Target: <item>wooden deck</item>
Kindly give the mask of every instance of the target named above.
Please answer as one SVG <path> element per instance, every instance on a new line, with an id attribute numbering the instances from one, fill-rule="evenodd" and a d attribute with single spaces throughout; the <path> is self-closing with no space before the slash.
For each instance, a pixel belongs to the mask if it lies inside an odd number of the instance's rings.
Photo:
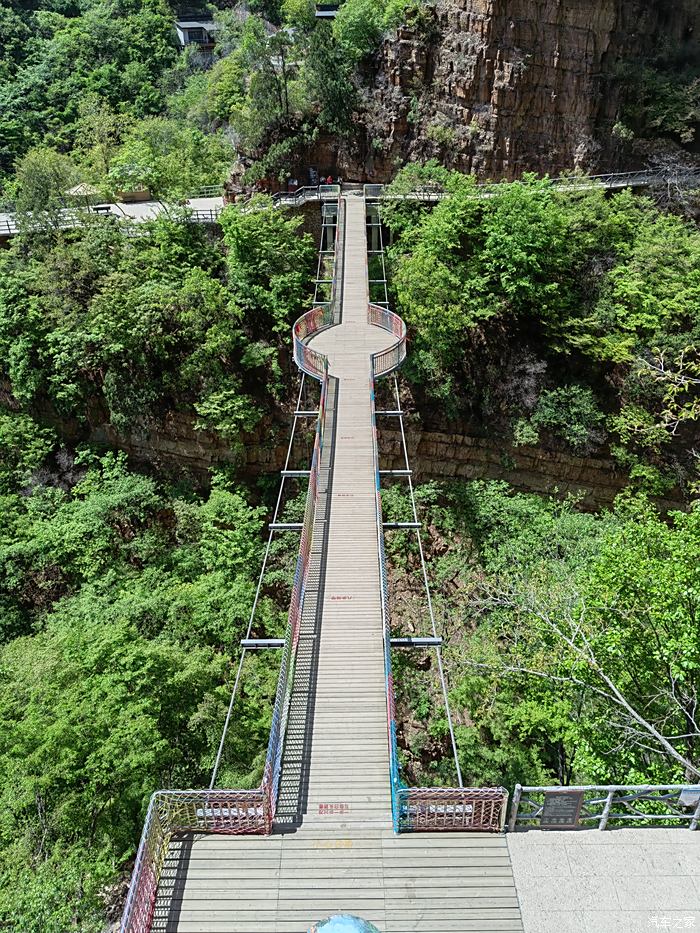
<path id="1" fill-rule="evenodd" d="M 342 324 L 316 336 L 312 345 L 329 356 L 331 376 L 327 428 L 334 441 L 325 447 L 312 553 L 312 592 L 307 591 L 284 758 L 276 832 L 272 837 L 195 837 L 173 845 L 160 887 L 154 931 L 186 933 L 303 933 L 314 922 L 335 913 L 352 913 L 371 921 L 387 933 L 470 931 L 521 931 L 522 926 L 505 837 L 475 834 L 421 834 L 397 836 L 392 832 L 383 649 L 375 504 L 375 484 L 369 387 L 370 354 L 394 342 L 392 336 L 367 324 L 368 294 L 364 198 L 347 196 L 346 235 Z"/>

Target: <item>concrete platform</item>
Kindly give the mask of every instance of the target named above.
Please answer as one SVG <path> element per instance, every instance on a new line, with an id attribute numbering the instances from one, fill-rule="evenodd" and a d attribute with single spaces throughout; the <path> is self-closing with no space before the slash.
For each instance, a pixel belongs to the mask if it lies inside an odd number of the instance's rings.
<path id="1" fill-rule="evenodd" d="M 507 839 L 525 933 L 645 933 L 652 930 L 700 930 L 700 834 L 680 827 L 669 829 L 628 829 L 564 831 L 529 830 L 507 834 Z"/>

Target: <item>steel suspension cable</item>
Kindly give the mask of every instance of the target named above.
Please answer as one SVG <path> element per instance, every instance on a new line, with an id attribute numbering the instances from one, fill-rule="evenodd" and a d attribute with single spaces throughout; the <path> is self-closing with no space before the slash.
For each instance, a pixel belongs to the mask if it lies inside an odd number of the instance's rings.
<path id="1" fill-rule="evenodd" d="M 210 790 L 214 789 L 227 735 L 241 677 L 247 649 L 243 646 L 241 653 L 223 729 L 209 786 Z M 261 590 L 274 532 L 274 529 L 269 529 L 261 570 L 259 576 L 254 600 L 245 636 L 247 641 L 250 637 Z M 295 435 L 297 419 L 294 416 L 290 438 L 286 454 L 284 472 L 288 469 Z M 281 503 L 286 477 L 283 473 L 280 485 L 273 516 L 272 524 L 276 523 Z M 305 375 L 303 372 L 296 404 L 295 411 L 299 411 L 305 383 Z"/>
<path id="2" fill-rule="evenodd" d="M 446 681 L 441 654 L 441 649 L 439 645 L 435 647 L 437 659 L 439 675 L 446 712 L 459 787 L 464 787 L 459 762 Z M 423 578 L 432 630 L 433 638 L 438 638 L 421 536 L 419 528 L 416 531 Z M 398 418 L 400 427 L 404 457 L 413 514 L 413 521 L 417 524 L 418 518 L 405 434 L 403 420 L 401 413 Z M 396 411 L 401 412 L 401 405 L 397 378 L 394 374 L 394 381 L 396 404 Z"/>

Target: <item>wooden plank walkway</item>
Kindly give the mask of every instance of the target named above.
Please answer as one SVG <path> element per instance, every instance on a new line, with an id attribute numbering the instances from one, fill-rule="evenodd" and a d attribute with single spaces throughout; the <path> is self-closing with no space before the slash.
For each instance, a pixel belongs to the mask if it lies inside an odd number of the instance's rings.
<path id="1" fill-rule="evenodd" d="M 505 837 L 479 834 L 421 834 L 397 836 L 392 832 L 380 591 L 375 506 L 375 484 L 369 387 L 371 354 L 394 342 L 392 336 L 367 324 L 368 293 L 364 198 L 346 197 L 346 235 L 342 324 L 318 335 L 312 345 L 330 358 L 329 422 L 335 443 L 326 445 L 312 552 L 312 574 L 316 585 L 304 608 L 275 835 L 268 837 L 195 837 L 173 844 L 161 884 L 154 931 L 186 933 L 303 933 L 315 921 L 335 913 L 353 913 L 373 922 L 384 933 L 523 930 Z"/>

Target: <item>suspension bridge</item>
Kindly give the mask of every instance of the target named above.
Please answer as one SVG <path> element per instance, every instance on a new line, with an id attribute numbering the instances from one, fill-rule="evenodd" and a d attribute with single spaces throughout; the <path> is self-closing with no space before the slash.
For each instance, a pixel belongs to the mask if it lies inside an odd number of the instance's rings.
<path id="1" fill-rule="evenodd" d="M 644 893 L 653 908 L 687 913 L 662 915 L 662 920 L 700 920 L 700 889 L 693 881 L 700 870 L 700 834 L 663 835 L 595 833 L 606 845 L 596 845 L 588 834 L 515 833 L 517 829 L 647 824 L 699 826 L 700 786 L 550 788 L 516 786 L 506 837 L 506 789 L 463 787 L 442 664 L 441 640 L 433 618 L 396 375 L 407 353 L 405 323 L 388 308 L 385 280 L 370 279 L 369 263 L 383 253 L 378 202 L 358 191 L 344 195 L 337 188 L 320 193 L 322 224 L 315 306 L 293 325 L 293 349 L 301 381 L 279 493 L 269 529 L 265 555 L 209 788 L 156 791 L 150 801 L 122 920 L 120 933 L 302 933 L 322 918 L 340 913 L 362 916 L 384 933 L 469 931 L 638 930 L 645 917 L 636 909 Z M 391 652 L 416 648 L 433 652 L 455 760 L 454 787 L 408 787 L 400 777 Z M 279 675 L 263 777 L 257 789 L 225 789 L 217 784 L 248 652 L 277 651 Z M 416 534 L 431 630 L 419 638 L 391 631 L 384 537 L 393 530 Z M 299 535 L 299 547 L 285 638 L 254 638 L 256 610 L 272 542 L 277 535 Z M 376 422 L 383 418 L 399 419 L 406 466 L 388 472 L 380 469 Z M 410 521 L 386 521 L 382 511 L 382 482 L 406 482 L 412 507 Z M 308 480 L 303 521 L 284 522 L 285 483 Z M 291 468 L 297 426 L 316 424 L 309 469 Z M 380 381 L 394 381 L 390 407 L 377 407 Z M 369 300 L 377 282 L 384 283 L 376 304 Z"/>
<path id="2" fill-rule="evenodd" d="M 522 931 L 517 898 L 503 829 L 508 794 L 501 788 L 407 788 L 400 779 L 396 743 L 384 539 L 387 527 L 418 528 L 419 522 L 386 523 L 382 517 L 376 430 L 375 381 L 393 374 L 406 355 L 406 328 L 390 310 L 369 303 L 367 205 L 363 195 L 349 195 L 324 206 L 323 263 L 331 253 L 333 290 L 330 300 L 307 312 L 294 326 L 294 356 L 303 378 L 293 425 L 304 419 L 317 419 L 314 449 L 309 471 L 283 470 L 282 480 L 308 474 L 307 508 L 301 524 L 278 521 L 280 497 L 268 534 L 300 534 L 300 545 L 286 637 L 275 641 L 245 637 L 242 650 L 281 650 L 280 674 L 264 776 L 259 789 L 223 790 L 215 787 L 225 732 L 209 790 L 159 791 L 151 800 L 122 923 L 122 932 L 175 931 L 182 933 L 302 933 L 323 916 L 349 912 L 373 922 L 383 931 Z M 303 379 L 320 384 L 319 409 L 302 408 Z M 439 656 L 440 638 L 424 640 Z M 235 688 L 226 726 L 234 714 Z M 397 473 L 410 482 L 409 468 Z"/>

